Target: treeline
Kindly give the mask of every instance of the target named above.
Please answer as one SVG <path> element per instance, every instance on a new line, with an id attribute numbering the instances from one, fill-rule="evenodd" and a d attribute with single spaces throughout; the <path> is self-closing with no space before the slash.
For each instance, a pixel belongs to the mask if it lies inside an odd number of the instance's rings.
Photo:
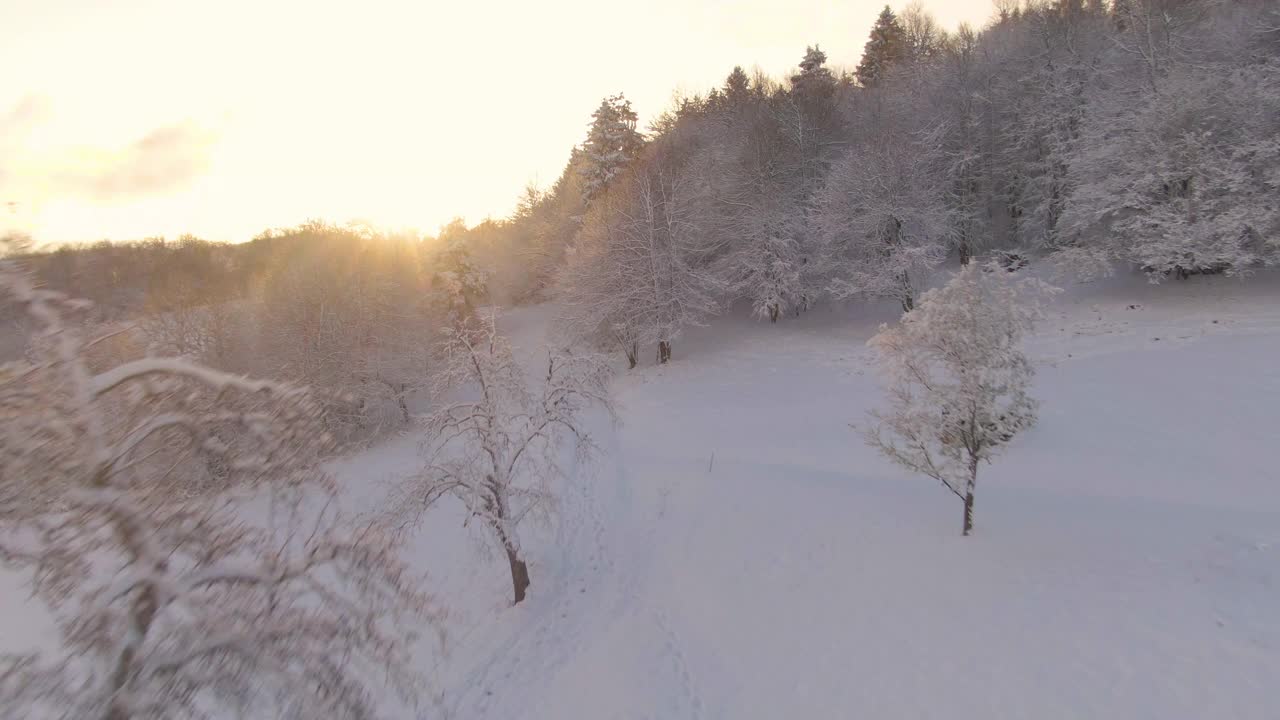
<path id="1" fill-rule="evenodd" d="M 621 94 L 602 101 L 560 178 L 548 189 L 528 188 L 511 217 L 467 228 L 457 221 L 432 238 L 313 223 L 231 247 L 184 240 L 58 250 L 35 263 L 41 281 L 120 312 L 181 320 L 173 309 L 252 300 L 258 344 L 313 348 L 306 361 L 250 353 L 327 383 L 330 373 L 311 366 L 365 366 L 329 344 L 368 349 L 379 344 L 366 335 L 440 321 L 421 301 L 462 276 L 472 302 L 511 303 L 554 296 L 561 300 L 567 335 L 624 352 L 633 366 L 650 350 L 664 363 L 681 331 L 738 302 L 774 323 L 829 299 L 890 298 L 909 311 L 935 268 L 947 259 L 996 254 L 1012 267 L 1045 254 L 1085 276 L 1136 266 L 1157 280 L 1209 273 L 1243 274 L 1280 258 L 1280 10 L 1271 0 L 1047 0 L 1022 3 L 1004 0 L 986 28 L 944 32 L 920 5 L 880 13 L 856 70 L 833 71 L 819 47 L 808 48 L 793 74 L 780 80 L 734 68 L 720 88 L 680 100 L 643 130 L 629 102 Z M 403 391 L 391 389 L 390 414 L 403 413 Z"/>
<path id="2" fill-rule="evenodd" d="M 42 288 L 93 301 L 88 321 L 128 328 L 97 349 L 107 363 L 149 354 L 182 356 L 224 371 L 302 383 L 317 389 L 329 430 L 342 444 L 367 439 L 410 422 L 412 398 L 427 384 L 432 349 L 451 314 L 489 301 L 488 278 L 471 255 L 486 256 L 462 243 L 463 227 L 454 222 L 435 237 L 381 232 L 370 228 L 311 222 L 295 228 L 269 231 L 243 244 L 214 243 L 190 237 L 63 247 L 47 253 L 24 253 L 20 260 Z M 25 342 L 5 350 L 11 357 Z"/>
<path id="3" fill-rule="evenodd" d="M 530 288 L 554 287 L 566 303 L 565 326 L 574 334 L 620 350 L 636 365 L 643 347 L 655 347 L 658 362 L 667 361 L 679 332 L 734 302 L 747 302 L 757 316 L 776 321 L 830 298 L 894 298 L 909 312 L 932 270 L 946 259 L 996 254 L 1012 266 L 1045 254 L 1086 276 L 1138 266 L 1154 280 L 1208 273 L 1242 274 L 1280 258 L 1280 15 L 1274 2 L 1187 0 L 1058 0 L 1053 2 L 999 3 L 997 16 L 983 29 L 944 32 L 920 6 L 880 13 L 855 72 L 834 72 L 819 47 L 809 47 L 796 71 L 782 82 L 735 68 L 721 88 L 679 101 L 642 134 L 631 106 L 621 95 L 604 100 L 560 181 L 543 195 L 531 190 L 504 231 L 516 234 L 529 257 Z"/>

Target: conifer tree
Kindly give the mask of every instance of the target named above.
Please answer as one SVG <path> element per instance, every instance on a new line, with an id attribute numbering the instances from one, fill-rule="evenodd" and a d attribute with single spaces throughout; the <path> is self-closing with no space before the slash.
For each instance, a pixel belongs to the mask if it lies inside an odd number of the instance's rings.
<path id="1" fill-rule="evenodd" d="M 722 94 L 730 107 L 734 107 L 745 101 L 750 92 L 749 78 L 741 66 L 735 66 L 725 82 Z"/>
<path id="2" fill-rule="evenodd" d="M 593 115 L 593 121 L 584 146 L 585 161 L 583 167 L 583 198 L 588 203 L 638 154 L 644 143 L 643 137 L 637 130 L 637 115 L 623 95 L 619 94 L 603 100 Z"/>
<path id="3" fill-rule="evenodd" d="M 893 11 L 886 5 L 880 14 L 870 33 L 870 37 L 864 48 L 863 56 L 855 72 L 856 76 L 863 87 L 873 87 L 883 79 L 890 68 L 903 59 L 906 54 L 906 36 L 903 28 Z"/>

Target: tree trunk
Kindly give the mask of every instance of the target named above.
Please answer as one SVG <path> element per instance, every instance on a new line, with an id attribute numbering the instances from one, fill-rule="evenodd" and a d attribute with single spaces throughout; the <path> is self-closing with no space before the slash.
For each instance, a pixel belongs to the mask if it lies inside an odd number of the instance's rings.
<path id="1" fill-rule="evenodd" d="M 964 520 L 962 536 L 969 536 L 972 530 L 973 524 L 973 516 L 974 494 L 971 488 L 966 493 L 964 504 Z"/>
<path id="2" fill-rule="evenodd" d="M 658 355 L 657 360 L 659 364 L 664 364 L 671 359 L 671 345 L 670 341 L 660 341 L 658 345 Z"/>
<path id="3" fill-rule="evenodd" d="M 970 460 L 970 476 L 966 484 L 964 503 L 964 519 L 962 536 L 970 536 L 973 526 L 974 499 L 976 484 L 977 460 Z"/>
<path id="4" fill-rule="evenodd" d="M 625 351 L 626 356 L 629 364 L 629 369 L 634 369 L 638 363 L 638 343 L 632 343 Z"/>
<path id="5" fill-rule="evenodd" d="M 518 604 L 524 599 L 530 582 L 527 564 L 519 556 L 518 550 L 508 545 L 505 549 L 508 558 L 512 579 L 514 595 L 513 605 Z"/>
<path id="6" fill-rule="evenodd" d="M 138 648 L 146 637 L 158 611 L 158 599 L 154 586 L 149 584 L 140 590 L 131 604 L 128 621 L 132 626 L 128 631 L 133 640 L 122 649 L 110 677 L 112 697 L 106 710 L 105 720 L 129 720 L 133 712 L 124 704 L 125 699 L 120 692 L 129 681 L 135 670 Z M 118 520 L 117 531 L 125 547 L 136 548 L 138 542 L 137 531 L 130 522 Z M 166 569 L 165 563 L 161 562 L 158 566 L 153 568 L 157 575 L 163 575 Z M 100 473 L 96 486 L 103 487 L 106 483 L 100 479 L 105 476 Z M 135 561 L 140 553 L 134 552 Z"/>
<path id="7" fill-rule="evenodd" d="M 513 605 L 521 602 L 525 597 L 530 581 L 527 563 L 520 558 L 519 551 L 499 522 L 490 523 L 495 531 L 502 545 L 507 556 L 512 580 L 514 600 Z"/>
<path id="8" fill-rule="evenodd" d="M 141 637 L 145 637 L 157 611 L 155 591 L 149 586 L 140 592 L 132 607 L 130 620 Z M 136 644 L 125 648 L 118 659 L 110 680 L 113 693 L 118 693 L 127 683 L 134 670 L 134 666 L 137 660 L 136 653 L 137 648 Z M 126 706 L 122 706 L 123 698 L 113 697 L 106 711 L 105 720 L 128 720 L 132 716 L 131 712 Z"/>
<path id="9" fill-rule="evenodd" d="M 775 305 L 771 305 L 769 308 L 769 313 L 770 319 L 772 323 L 776 323 L 778 319 L 779 313 L 779 308 Z"/>
<path id="10" fill-rule="evenodd" d="M 410 423 L 411 419 L 405 396 L 406 388 L 406 384 L 400 383 L 397 392 L 397 401 L 402 414 L 403 421 L 407 424 Z"/>

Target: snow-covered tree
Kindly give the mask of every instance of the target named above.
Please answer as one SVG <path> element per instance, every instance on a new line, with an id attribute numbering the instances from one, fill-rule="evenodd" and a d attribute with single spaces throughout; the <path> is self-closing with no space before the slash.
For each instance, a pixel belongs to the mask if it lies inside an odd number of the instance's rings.
<path id="1" fill-rule="evenodd" d="M 717 294 L 721 284 L 702 260 L 706 243 L 706 208 L 698 175 L 690 170 L 687 159 L 696 152 L 697 138 L 685 127 L 663 134 L 589 211 L 575 242 L 574 253 L 561 278 L 565 305 L 564 324 L 576 339 L 595 339 L 622 348 L 633 368 L 638 363 L 638 345 L 656 343 L 659 364 L 671 359 L 672 344 L 686 327 L 700 325 L 718 309 Z"/>
<path id="2" fill-rule="evenodd" d="M 801 309 L 814 297 L 805 281 L 805 218 L 799 171 L 788 152 L 779 122 L 768 107 L 758 106 L 744 113 L 738 133 L 728 139 L 722 153 L 727 157 L 715 182 L 715 200 L 711 231 L 722 243 L 725 250 L 716 261 L 717 273 L 730 293 L 749 302 L 754 315 L 774 322 L 787 313 Z"/>
<path id="3" fill-rule="evenodd" d="M 943 193 L 951 213 L 952 230 L 950 236 L 962 264 L 966 264 L 988 241 L 990 210 L 990 180 L 989 175 L 990 143 L 984 136 L 984 123 L 989 123 L 990 112 L 983 99 L 984 79 L 980 62 L 977 36 L 967 25 L 963 25 L 935 51 L 936 72 L 929 89 L 929 104 L 924 105 L 933 124 L 927 131 L 927 148 L 937 151 L 936 166 L 947 178 Z"/>
<path id="4" fill-rule="evenodd" d="M 617 280 L 615 271 L 621 266 L 611 254 L 609 236 L 610 230 L 598 207 L 586 220 L 577 241 L 567 249 L 564 263 L 558 276 L 559 294 L 563 302 L 562 311 L 557 319 L 558 328 L 571 343 L 584 343 L 591 346 L 620 350 L 627 359 L 629 368 L 639 365 L 642 324 L 637 322 L 623 300 L 618 285 L 611 284 L 609 279 Z"/>
<path id="5" fill-rule="evenodd" d="M 727 263 L 726 280 L 749 300 L 753 316 L 776 322 L 787 313 L 804 309 L 815 295 L 807 291 L 803 273 L 806 262 L 801 243 L 803 228 L 800 218 L 782 202 L 762 202 L 739 223 L 744 233 L 740 236 L 740 244 Z"/>
<path id="6" fill-rule="evenodd" d="M 418 238 L 383 234 L 356 228 L 310 223 L 276 238 L 270 252 L 279 255 L 256 285 L 253 301 L 259 343 L 247 369 L 313 387 L 325 407 L 326 426 L 341 444 L 369 439 L 382 431 L 408 423 L 407 399 L 422 387 L 431 341 L 426 329 L 437 323 L 444 311 L 432 304 L 428 275 L 431 263 L 425 262 Z"/>
<path id="7" fill-rule="evenodd" d="M 905 51 L 905 59 L 909 62 L 918 64 L 931 62 L 943 51 L 947 40 L 947 34 L 919 0 L 915 0 L 904 8 L 899 19 L 899 24 L 902 28 Z"/>
<path id="8" fill-rule="evenodd" d="M 1072 228 L 1075 244 L 1062 258 L 1082 270 L 1111 262 L 1135 263 L 1154 279 L 1210 272 L 1242 273 L 1257 265 L 1275 263 L 1280 257 L 1280 130 L 1280 66 L 1272 63 L 1238 68 L 1181 66 L 1164 75 L 1159 89 L 1102 106 L 1090 116 L 1081 148 L 1073 161 L 1072 178 L 1075 188 L 1064 221 Z"/>
<path id="9" fill-rule="evenodd" d="M 915 312 L 906 313 L 897 327 L 884 326 L 869 344 L 876 350 L 888 383 L 888 408 L 870 413 L 876 424 L 865 433 L 866 440 L 896 464 L 938 480 L 964 503 L 963 535 L 972 531 L 975 490 L 979 464 L 991 461 L 1017 433 L 1031 426 L 1036 420 L 1037 402 L 1028 394 L 1034 368 L 1020 348 L 1021 338 L 1042 314 L 1042 299 L 1053 290 L 1036 279 L 1018 279 L 998 264 L 968 264 L 961 269 L 946 286 L 925 292 Z"/>
<path id="10" fill-rule="evenodd" d="M 774 113 L 781 130 L 793 180 L 798 184 L 797 192 L 806 210 L 826 171 L 843 134 L 839 116 L 836 111 L 837 80 L 826 65 L 826 55 L 816 46 L 808 48 L 799 65 L 799 71 L 792 75 L 790 91 L 776 98 Z"/>
<path id="11" fill-rule="evenodd" d="M 799 70 L 791 76 L 791 90 L 798 102 L 812 114 L 830 113 L 836 84 L 835 78 L 826 64 L 827 56 L 818 46 L 807 47 L 806 52 L 799 65 Z"/>
<path id="12" fill-rule="evenodd" d="M 581 169 L 583 186 L 583 198 L 589 203 L 638 155 L 644 144 L 644 139 L 637 129 L 638 118 L 630 103 L 621 93 L 603 100 L 593 115 L 593 120 L 583 147 L 583 161 Z"/>
<path id="13" fill-rule="evenodd" d="M 466 228 L 460 220 L 456 220 L 443 229 L 436 241 L 438 245 L 429 260 L 432 271 L 432 289 L 437 307 L 444 313 L 446 322 L 453 324 L 471 322 L 474 318 L 478 307 L 488 295 L 488 274 L 475 259 L 467 241 Z"/>
<path id="14" fill-rule="evenodd" d="M 66 717 L 126 720 L 222 717 L 246 709 L 275 716 L 366 718 L 376 714 L 385 688 L 412 702 L 420 688 L 408 652 L 430 606 L 397 557 L 394 534 L 348 526 L 306 502 L 333 490 L 315 463 L 328 444 L 317 405 L 302 390 L 216 371 L 181 359 L 148 357 L 112 365 L 99 357 L 81 322 L 88 304 L 36 287 L 12 263 L 0 263 L 0 294 L 30 315 L 35 331 L 25 359 L 0 366 L 0 561 L 30 573 L 34 595 L 46 604 L 60 629 L 58 658 L 10 657 L 0 660 L 0 705 L 16 717 Z M 248 519 L 255 499 L 269 498 L 269 517 L 260 522 Z"/>
<path id="15" fill-rule="evenodd" d="M 1021 245 L 1056 250 L 1062 243 L 1061 220 L 1072 191 L 1070 169 L 1074 154 L 1081 145 L 1081 123 L 1102 75 L 1100 68 L 1105 51 L 1114 46 L 1106 34 L 1107 18 L 1101 13 L 1077 12 L 1063 13 L 1054 8 L 1041 8 L 1025 13 L 1023 26 L 1007 56 L 1009 69 L 999 89 L 991 89 L 989 101 L 1009 112 L 1000 130 L 1000 151 L 1008 198 L 1016 214 L 1017 234 L 1014 239 Z"/>
<path id="16" fill-rule="evenodd" d="M 748 97 L 750 92 L 750 81 L 746 73 L 741 66 L 735 66 L 725 81 L 722 91 L 722 95 L 731 109 L 742 105 Z"/>
<path id="17" fill-rule="evenodd" d="M 860 139 L 835 166 L 819 196 L 813 220 L 823 244 L 823 264 L 830 281 L 829 291 L 837 297 L 890 297 L 898 300 L 906 311 L 913 309 L 916 296 L 934 267 L 944 258 L 953 227 L 946 201 L 945 176 L 937 170 L 937 152 L 921 135 L 911 132 L 910 108 L 872 91 L 857 118 L 862 131 Z"/>
<path id="18" fill-rule="evenodd" d="M 1118 31 L 1113 38 L 1117 47 L 1136 61 L 1144 79 L 1151 91 L 1157 88 L 1163 76 L 1173 65 L 1193 59 L 1200 47 L 1199 38 L 1205 29 L 1203 22 L 1214 2 L 1203 0 L 1123 0 L 1114 4 L 1112 11 L 1113 22 Z"/>
<path id="19" fill-rule="evenodd" d="M 755 315 L 775 322 L 784 315 L 808 309 L 824 292 L 824 283 L 817 260 L 818 246 L 809 219 L 818 190 L 839 147 L 844 125 L 837 109 L 839 85 L 825 65 L 825 55 L 817 48 L 808 48 L 799 71 L 792 76 L 790 90 L 777 89 L 766 94 L 767 82 L 760 78 L 754 86 L 758 94 L 735 113 L 727 127 L 712 141 L 706 170 L 710 194 L 708 232 L 722 249 L 715 262 L 718 274 L 733 295 L 749 301 Z"/>
<path id="20" fill-rule="evenodd" d="M 863 87 L 873 87 L 879 84 L 897 64 L 906 59 L 909 50 L 907 36 L 895 13 L 886 5 L 879 15 L 870 33 L 870 37 L 865 45 L 863 55 L 855 72 L 856 76 Z"/>
<path id="21" fill-rule="evenodd" d="M 450 329 L 444 342 L 445 366 L 438 377 L 440 391 L 471 392 L 472 398 L 445 404 L 425 419 L 424 468 L 407 486 L 405 506 L 425 507 L 447 493 L 461 500 L 472 518 L 479 518 L 509 562 L 515 604 L 523 600 L 530 582 L 529 569 L 521 551 L 518 527 L 531 514 L 547 511 L 553 499 L 553 481 L 566 477 L 561 453 L 569 443 L 581 459 L 595 449 L 582 413 L 594 404 L 612 410 L 607 392 L 608 366 L 597 356 L 566 351 L 550 353 L 541 385 L 533 387 L 513 356 L 508 342 L 496 330 L 492 314 L 474 331 Z"/>

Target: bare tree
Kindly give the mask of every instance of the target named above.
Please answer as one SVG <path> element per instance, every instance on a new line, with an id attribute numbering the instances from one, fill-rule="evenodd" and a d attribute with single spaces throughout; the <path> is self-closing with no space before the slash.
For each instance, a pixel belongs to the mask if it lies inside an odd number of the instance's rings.
<path id="1" fill-rule="evenodd" d="M 531 388 L 507 341 L 498 334 L 491 314 L 477 330 L 449 330 L 443 347 L 447 362 L 439 377 L 440 391 L 470 391 L 476 397 L 442 406 L 426 419 L 425 465 L 420 475 L 405 488 L 424 507 L 446 493 L 459 498 L 472 517 L 480 519 L 508 560 L 515 604 L 523 600 L 530 581 L 528 566 L 521 553 L 518 527 L 529 514 L 546 509 L 552 498 L 552 481 L 565 474 L 560 455 L 567 441 L 582 459 L 595 449 L 581 413 L 591 404 L 613 411 L 607 392 L 608 367 L 599 357 L 565 352 L 550 353 L 540 389 Z"/>
<path id="2" fill-rule="evenodd" d="M 936 479 L 964 503 L 963 535 L 972 531 L 975 488 L 979 464 L 990 461 L 1018 432 L 1034 425 L 1038 403 L 1027 394 L 1034 369 L 1019 347 L 1021 337 L 1041 315 L 1041 299 L 1053 290 L 1036 279 L 1016 280 L 997 263 L 982 267 L 972 262 L 962 268 L 946 286 L 923 294 L 920 305 L 895 327 L 886 326 L 870 341 L 888 378 L 889 409 L 870 413 L 878 423 L 864 434 L 868 442 L 900 466 Z"/>
<path id="3" fill-rule="evenodd" d="M 432 305 L 439 294 L 429 293 L 425 262 L 416 239 L 374 233 L 358 228 L 341 228 L 315 223 L 304 226 L 275 241 L 291 251 L 270 269 L 255 294 L 262 371 L 321 390 L 328 427 L 340 444 L 361 441 L 409 422 L 408 398 L 424 387 L 433 326 L 445 314 L 446 304 Z"/>
<path id="4" fill-rule="evenodd" d="M 334 491 L 314 463 L 328 444 L 315 403 L 306 392 L 273 382 L 253 380 L 172 358 L 143 358 L 97 370 L 90 356 L 94 345 L 74 321 L 88 305 L 36 287 L 12 263 L 0 263 L 0 292 L 31 315 L 36 330 L 26 359 L 0 366 L 0 560 L 30 572 L 36 596 L 48 606 L 59 626 L 62 656 L 50 662 L 26 655 L 0 662 L 0 689 L 7 707 L 30 716 L 47 709 L 63 717 L 125 719 L 222 717 L 228 709 L 251 707 L 280 716 L 366 718 L 376 714 L 384 687 L 413 702 L 419 686 L 408 653 L 431 607 L 396 556 L 395 536 L 374 526 L 348 527 L 331 511 L 306 502 Z M 261 499 L 269 499 L 266 520 L 252 519 Z M 217 466 L 216 483 L 197 481 L 210 466 Z"/>

